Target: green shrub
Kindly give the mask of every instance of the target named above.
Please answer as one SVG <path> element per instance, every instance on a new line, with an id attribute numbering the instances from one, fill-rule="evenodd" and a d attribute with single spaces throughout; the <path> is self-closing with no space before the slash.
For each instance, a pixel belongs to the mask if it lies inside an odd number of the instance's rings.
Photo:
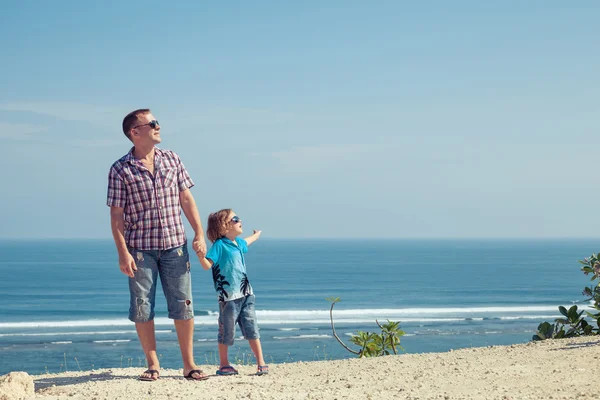
<path id="1" fill-rule="evenodd" d="M 348 351 L 361 357 L 374 357 L 393 354 L 397 354 L 397 349 L 404 350 L 400 345 L 400 337 L 404 335 L 404 331 L 400 330 L 400 321 L 395 322 L 389 321 L 385 324 L 380 324 L 377 320 L 375 321 L 381 330 L 381 333 L 376 333 L 359 331 L 350 338 L 350 342 L 360 347 L 359 351 L 348 347 L 338 336 L 335 330 L 333 318 L 333 309 L 335 304 L 340 301 L 339 297 L 335 298 L 331 297 L 326 299 L 332 303 L 330 309 L 330 317 L 333 334 L 337 341 Z"/>
<path id="2" fill-rule="evenodd" d="M 562 306 L 559 307 L 559 311 L 564 318 L 557 318 L 554 324 L 544 322 L 539 325 L 536 334 L 531 338 L 534 340 L 542 340 L 554 338 L 568 338 L 582 336 L 596 335 L 600 334 L 600 265 L 599 254 L 594 253 L 589 257 L 578 261 L 582 266 L 581 271 L 588 277 L 591 273 L 591 282 L 598 280 L 595 285 L 585 287 L 582 293 L 584 296 L 588 297 L 585 301 L 593 300 L 593 307 L 597 312 L 579 311 L 577 305 L 571 306 L 568 310 Z M 590 324 L 586 318 L 595 322 L 596 327 Z"/>

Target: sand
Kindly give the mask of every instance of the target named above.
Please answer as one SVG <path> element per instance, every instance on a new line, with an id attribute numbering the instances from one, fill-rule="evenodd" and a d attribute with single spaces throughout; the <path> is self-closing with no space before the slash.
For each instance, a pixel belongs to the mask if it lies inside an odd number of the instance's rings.
<path id="1" fill-rule="evenodd" d="M 35 383 L 36 399 L 274 399 L 595 399 L 600 398 L 596 377 L 600 353 L 600 337 L 573 338 L 506 346 L 461 349 L 443 353 L 407 354 L 386 357 L 277 364 L 270 365 L 270 375 L 255 376 L 255 366 L 238 366 L 240 375 L 223 377 L 213 375 L 216 368 L 213 364 L 202 368 L 212 376 L 208 380 L 199 382 L 182 379 L 182 370 L 162 370 L 160 379 L 154 383 L 135 380 L 142 369 L 134 368 L 97 370 L 33 376 Z"/>

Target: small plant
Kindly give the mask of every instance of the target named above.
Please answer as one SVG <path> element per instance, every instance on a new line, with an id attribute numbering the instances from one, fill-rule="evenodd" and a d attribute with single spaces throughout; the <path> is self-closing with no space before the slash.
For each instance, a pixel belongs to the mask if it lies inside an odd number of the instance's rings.
<path id="1" fill-rule="evenodd" d="M 333 309 L 336 303 L 340 301 L 340 297 L 331 297 L 326 300 L 331 302 L 330 313 L 330 317 L 333 334 L 337 341 L 348 351 L 361 357 L 373 357 L 393 354 L 397 354 L 397 349 L 404 350 L 400 345 L 400 337 L 404 335 L 404 331 L 400 330 L 400 321 L 395 322 L 389 321 L 385 324 L 381 324 L 376 319 L 375 321 L 381 330 L 380 334 L 376 333 L 359 331 L 349 339 L 352 343 L 360 347 L 359 351 L 348 347 L 338 336 L 335 330 L 333 316 Z"/>
<path id="2" fill-rule="evenodd" d="M 582 293 L 584 296 L 588 297 L 585 301 L 593 300 L 593 308 L 598 312 L 579 311 L 577 305 L 571 306 L 568 310 L 562 306 L 559 307 L 559 312 L 565 317 L 555 319 L 555 323 L 544 322 L 539 325 L 536 333 L 531 340 L 538 340 L 568 338 L 582 336 L 596 335 L 600 334 L 600 279 L 595 286 L 585 287 Z M 591 274 L 591 282 L 600 278 L 600 253 L 593 253 L 590 257 L 577 261 L 584 266 L 580 269 L 586 276 Z M 597 328 L 590 324 L 583 315 L 585 313 L 588 318 L 590 318 L 595 321 Z"/>

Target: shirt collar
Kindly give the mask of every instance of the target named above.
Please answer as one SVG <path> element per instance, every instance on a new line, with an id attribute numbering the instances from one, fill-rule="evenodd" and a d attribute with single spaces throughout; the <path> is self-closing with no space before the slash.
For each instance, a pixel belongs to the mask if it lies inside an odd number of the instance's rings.
<path id="1" fill-rule="evenodd" d="M 134 163 L 138 161 L 134 156 L 133 154 L 135 147 L 132 147 L 125 157 L 125 162 Z M 159 148 L 155 146 L 154 148 L 155 150 L 155 159 L 159 159 L 159 162 L 163 155 L 163 151 Z"/>
<path id="2" fill-rule="evenodd" d="M 221 237 L 220 240 L 221 240 L 225 243 L 238 247 L 237 239 L 236 238 L 235 242 L 226 237 Z"/>

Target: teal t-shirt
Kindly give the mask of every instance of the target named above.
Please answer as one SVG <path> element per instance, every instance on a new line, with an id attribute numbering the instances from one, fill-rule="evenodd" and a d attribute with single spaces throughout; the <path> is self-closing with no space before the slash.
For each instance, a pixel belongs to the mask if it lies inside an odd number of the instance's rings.
<path id="1" fill-rule="evenodd" d="M 219 302 L 224 302 L 233 300 L 254 294 L 247 277 L 244 255 L 248 250 L 247 242 L 243 239 L 237 237 L 234 242 L 227 238 L 221 238 L 216 240 L 211 248 L 205 257 L 213 262 L 212 273 L 214 286 L 217 293 Z"/>

